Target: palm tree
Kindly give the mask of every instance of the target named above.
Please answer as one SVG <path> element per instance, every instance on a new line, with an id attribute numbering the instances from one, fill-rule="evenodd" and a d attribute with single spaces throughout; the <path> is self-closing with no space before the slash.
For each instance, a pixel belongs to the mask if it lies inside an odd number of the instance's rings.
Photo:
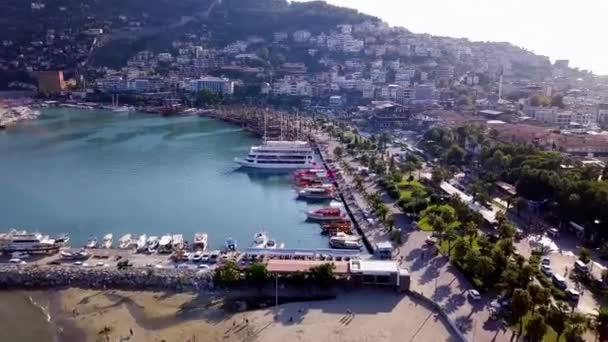
<path id="1" fill-rule="evenodd" d="M 541 342 L 547 330 L 547 326 L 542 315 L 538 314 L 534 314 L 529 320 L 526 326 L 526 335 L 530 341 L 537 342 Z"/>
<path id="2" fill-rule="evenodd" d="M 593 316 L 592 322 L 597 335 L 599 335 L 599 341 L 608 341 L 608 307 L 600 307 L 597 314 Z"/>
<path id="3" fill-rule="evenodd" d="M 413 188 L 411 194 L 414 199 L 414 215 L 418 214 L 417 213 L 416 211 L 419 203 L 419 198 L 424 195 L 424 191 L 418 187 L 417 186 Z"/>
<path id="4" fill-rule="evenodd" d="M 530 296 L 526 290 L 520 289 L 516 289 L 512 296 L 511 303 L 511 307 L 514 315 L 518 318 L 519 324 L 519 329 L 518 336 L 521 336 L 523 328 L 523 318 L 528 312 L 530 308 L 531 302 Z"/>

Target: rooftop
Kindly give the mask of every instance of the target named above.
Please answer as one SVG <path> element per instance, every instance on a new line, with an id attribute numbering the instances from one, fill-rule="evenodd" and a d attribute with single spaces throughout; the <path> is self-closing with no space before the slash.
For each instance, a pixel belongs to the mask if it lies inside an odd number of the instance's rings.
<path id="1" fill-rule="evenodd" d="M 327 261 L 305 260 L 288 260 L 272 259 L 268 261 L 266 266 L 269 273 L 283 273 L 304 272 L 308 272 L 311 268 L 329 263 L 335 265 L 334 274 L 347 274 L 348 272 L 349 266 L 348 262 L 342 261 L 333 261 L 329 262 Z"/>
<path id="2" fill-rule="evenodd" d="M 399 265 L 395 261 L 365 260 L 350 260 L 350 273 L 361 273 L 367 275 L 386 275 L 391 274 L 400 273 Z"/>

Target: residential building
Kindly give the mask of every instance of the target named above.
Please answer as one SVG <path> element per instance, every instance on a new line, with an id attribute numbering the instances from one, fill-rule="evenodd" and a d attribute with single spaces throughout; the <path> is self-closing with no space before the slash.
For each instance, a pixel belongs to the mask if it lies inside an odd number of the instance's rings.
<path id="1" fill-rule="evenodd" d="M 230 95 L 234 93 L 234 82 L 230 80 L 225 78 L 213 77 L 204 77 L 199 79 L 193 80 L 190 81 L 190 90 L 193 92 L 198 92 L 204 89 L 210 90 L 214 92 L 219 93 L 226 95 Z"/>
<path id="2" fill-rule="evenodd" d="M 293 33 L 293 40 L 298 43 L 303 43 L 307 41 L 311 38 L 311 34 L 309 31 L 305 30 L 298 30 Z"/>
<path id="3" fill-rule="evenodd" d="M 415 87 L 415 100 L 420 101 L 428 101 L 434 99 L 435 91 L 436 90 L 434 85 L 430 84 L 420 84 Z"/>

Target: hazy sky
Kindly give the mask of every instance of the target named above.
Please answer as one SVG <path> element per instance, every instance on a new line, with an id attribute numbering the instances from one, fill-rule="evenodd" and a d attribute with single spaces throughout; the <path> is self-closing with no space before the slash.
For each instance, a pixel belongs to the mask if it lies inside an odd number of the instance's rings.
<path id="1" fill-rule="evenodd" d="M 569 59 L 572 66 L 590 70 L 597 74 L 608 74 L 608 0 L 417 0 L 325 0 L 329 3 L 357 9 L 362 12 L 381 18 L 392 26 L 402 26 L 413 32 L 454 37 L 465 37 L 472 40 L 493 41 L 506 41 L 543 55 L 550 57 L 552 61 L 556 59 Z"/>

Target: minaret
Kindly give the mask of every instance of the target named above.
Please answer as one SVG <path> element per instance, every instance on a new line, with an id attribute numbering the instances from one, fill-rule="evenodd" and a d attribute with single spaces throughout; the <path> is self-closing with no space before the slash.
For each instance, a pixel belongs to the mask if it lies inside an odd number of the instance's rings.
<path id="1" fill-rule="evenodd" d="M 499 76 L 498 93 L 498 100 L 500 100 L 502 99 L 503 87 L 503 78 L 504 70 L 502 66 L 500 69 Z"/>

